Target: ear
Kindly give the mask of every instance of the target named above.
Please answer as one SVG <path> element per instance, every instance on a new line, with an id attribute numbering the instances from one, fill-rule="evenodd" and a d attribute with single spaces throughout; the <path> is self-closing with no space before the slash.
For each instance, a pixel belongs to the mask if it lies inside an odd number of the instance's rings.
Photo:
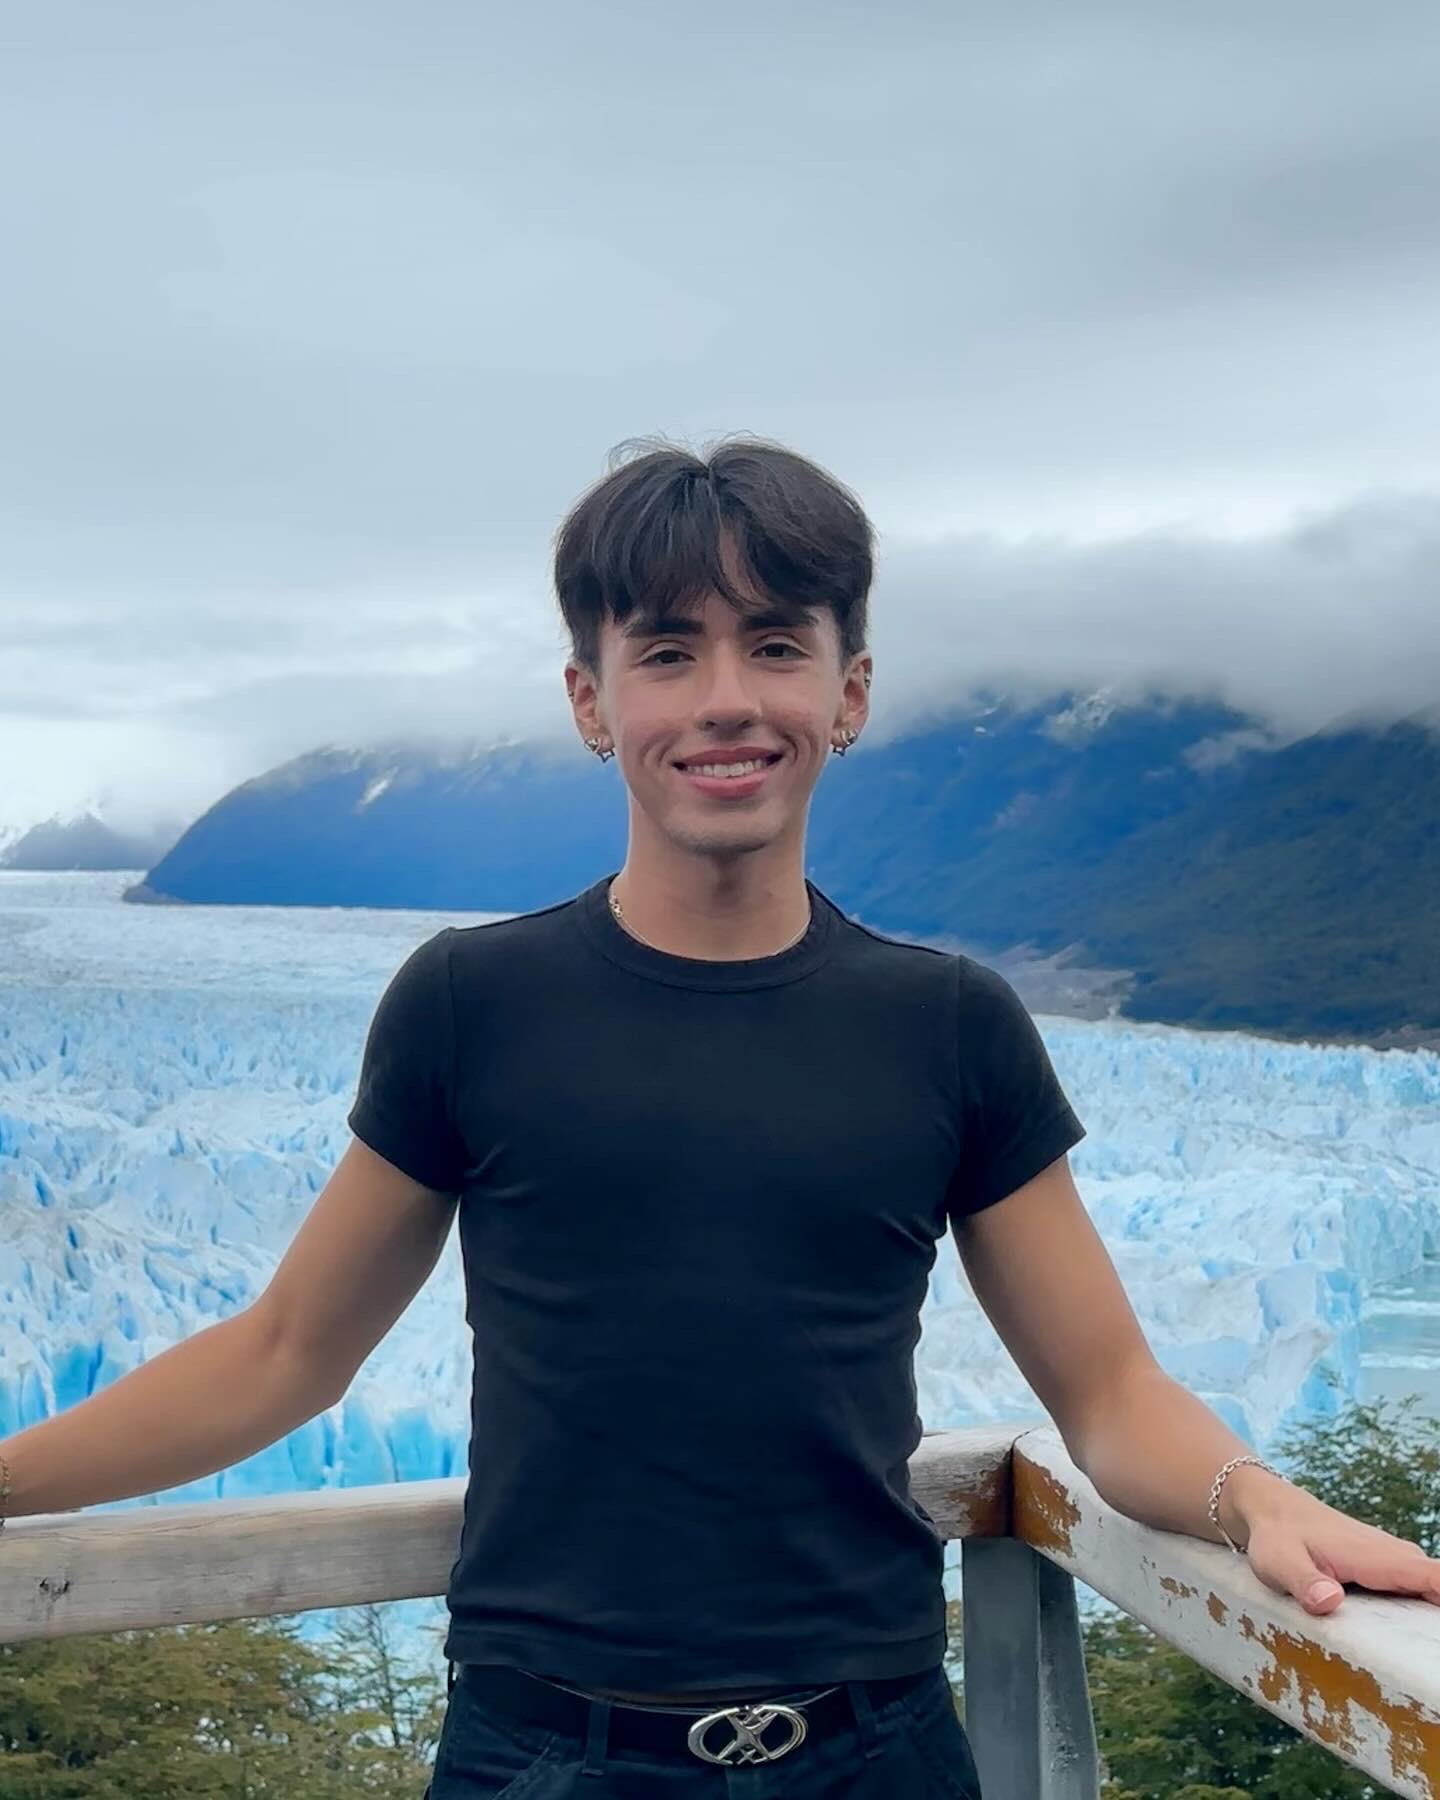
<path id="1" fill-rule="evenodd" d="M 565 662 L 563 674 L 567 693 L 578 732 L 582 740 L 592 737 L 605 737 L 609 735 L 600 712 L 600 690 L 598 677 L 583 663 L 573 656 Z"/>
<path id="2" fill-rule="evenodd" d="M 848 728 L 859 734 L 868 720 L 869 708 L 869 690 L 874 660 L 868 650 L 857 653 L 846 667 L 843 679 L 841 701 L 836 718 L 836 728 Z"/>

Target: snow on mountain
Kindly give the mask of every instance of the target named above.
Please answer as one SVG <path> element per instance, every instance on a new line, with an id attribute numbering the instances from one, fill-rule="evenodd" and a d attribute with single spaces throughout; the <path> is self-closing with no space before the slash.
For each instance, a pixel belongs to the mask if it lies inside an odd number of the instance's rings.
<path id="1" fill-rule="evenodd" d="M 1076 742 L 1103 729 L 1115 712 L 1118 703 L 1112 688 L 1106 685 L 1090 694 L 1077 697 L 1064 707 L 1055 711 L 1044 720 L 1042 728 L 1048 735 L 1061 742 Z"/>

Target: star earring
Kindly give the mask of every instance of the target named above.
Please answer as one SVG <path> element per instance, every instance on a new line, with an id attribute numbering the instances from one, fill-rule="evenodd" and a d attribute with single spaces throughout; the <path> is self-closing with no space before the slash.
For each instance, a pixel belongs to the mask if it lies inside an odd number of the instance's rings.
<path id="1" fill-rule="evenodd" d="M 858 732 L 846 726 L 841 733 L 841 741 L 832 741 L 831 749 L 834 754 L 843 756 L 858 739 Z M 867 672 L 862 676 L 867 693 L 871 685 L 871 675 Z"/>
<path id="2" fill-rule="evenodd" d="M 602 763 L 613 758 L 615 754 L 613 746 L 602 746 L 602 739 L 593 736 L 584 739 L 585 747 L 598 756 Z"/>

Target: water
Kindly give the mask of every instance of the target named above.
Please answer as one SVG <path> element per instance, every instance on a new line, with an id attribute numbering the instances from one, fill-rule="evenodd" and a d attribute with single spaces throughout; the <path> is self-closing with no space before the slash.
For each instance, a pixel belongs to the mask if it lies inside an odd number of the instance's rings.
<path id="1" fill-rule="evenodd" d="M 1368 1297 L 1362 1316 L 1360 1397 L 1369 1401 L 1397 1400 L 1411 1394 L 1419 1395 L 1423 1410 L 1440 1419 L 1440 1257 L 1427 1261 L 1401 1280 L 1377 1284 Z"/>

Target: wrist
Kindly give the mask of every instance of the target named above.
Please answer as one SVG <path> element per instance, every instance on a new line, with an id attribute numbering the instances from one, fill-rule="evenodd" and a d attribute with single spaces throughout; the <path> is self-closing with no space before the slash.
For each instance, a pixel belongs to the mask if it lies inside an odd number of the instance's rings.
<path id="1" fill-rule="evenodd" d="M 1252 1531 L 1259 1522 L 1280 1512 L 1292 1505 L 1299 1490 L 1278 1474 L 1253 1464 L 1245 1464 L 1231 1471 L 1221 1489 L 1217 1510 L 1221 1525 L 1242 1549 L 1246 1547 Z"/>

